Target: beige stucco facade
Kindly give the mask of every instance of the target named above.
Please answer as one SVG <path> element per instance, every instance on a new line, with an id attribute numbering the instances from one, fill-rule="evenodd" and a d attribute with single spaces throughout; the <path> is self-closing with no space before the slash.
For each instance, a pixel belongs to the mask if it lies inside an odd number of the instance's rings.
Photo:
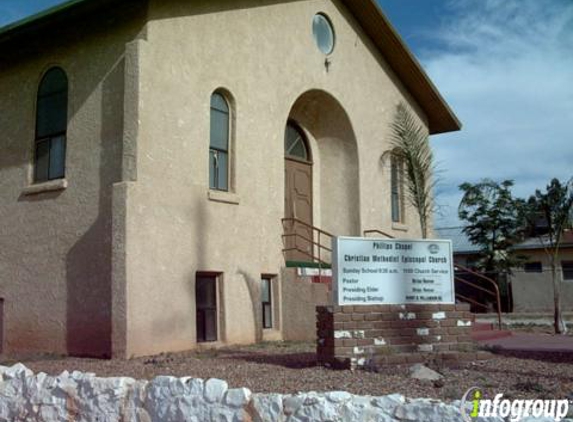
<path id="1" fill-rule="evenodd" d="M 4 301 L 3 316 L 3 349 L 7 352 L 28 352 L 39 351 L 106 356 L 111 353 L 112 312 L 111 301 L 116 289 L 112 280 L 112 184 L 121 181 L 125 44 L 136 36 L 143 21 L 138 24 L 135 16 L 119 25 L 102 25 L 97 19 L 85 19 L 84 26 L 56 32 L 53 36 L 37 39 L 27 47 L 3 48 L 3 52 L 12 57 L 10 61 L 3 56 L 0 68 L 0 150 L 0 295 Z M 32 184 L 33 149 L 35 134 L 35 110 L 38 85 L 45 71 L 54 65 L 64 68 L 69 78 L 68 129 L 68 142 L 65 179 L 38 188 Z M 34 187 L 45 192 L 33 195 Z"/>
<path id="2" fill-rule="evenodd" d="M 322 304 L 329 299 L 325 286 L 293 280 L 293 270 L 285 269 L 281 219 L 284 215 L 284 132 L 288 119 L 296 120 L 308 137 L 313 159 L 313 224 L 337 235 L 360 235 L 365 229 L 381 229 L 400 237 L 419 237 L 416 214 L 408 208 L 404 225 L 391 223 L 388 155 L 391 121 L 398 102 L 406 103 L 424 127 L 429 119 L 343 2 L 326 0 L 288 1 L 208 1 L 152 0 L 129 7 L 106 25 L 96 25 L 100 17 L 45 40 L 15 61 L 4 58 L 0 71 L 0 176 L 0 295 L 4 301 L 4 350 L 8 353 L 42 351 L 86 355 L 128 357 L 189 349 L 196 346 L 195 276 L 200 272 L 217 275 L 219 344 L 248 343 L 263 339 L 304 338 L 303 326 L 314 327 L 314 302 Z M 66 180 L 31 188 L 36 90 L 42 74 L 52 65 L 60 65 L 70 77 Z M 224 93 L 232 107 L 230 192 L 209 191 L 208 160 L 211 94 L 217 90 Z M 317 11 L 327 14 L 336 30 L 336 47 L 328 59 L 315 47 L 311 23 Z M 275 329 L 261 331 L 260 275 L 274 275 Z M 300 305 L 302 297 L 313 306 Z"/>

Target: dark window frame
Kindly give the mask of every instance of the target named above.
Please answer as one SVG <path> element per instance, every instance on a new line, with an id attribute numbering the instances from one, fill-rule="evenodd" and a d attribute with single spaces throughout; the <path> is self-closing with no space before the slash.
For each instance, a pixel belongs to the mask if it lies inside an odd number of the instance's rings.
<path id="1" fill-rule="evenodd" d="M 261 276 L 261 282 L 267 286 L 268 298 L 263 297 L 263 292 L 265 291 L 264 286 L 261 286 L 261 298 L 262 320 L 262 325 L 263 329 L 270 329 L 274 328 L 273 306 L 273 302 L 272 298 L 273 294 L 273 277 L 269 276 Z M 267 320 L 267 308 L 269 311 L 270 321 Z"/>
<path id="2" fill-rule="evenodd" d="M 34 183 L 42 183 L 66 178 L 67 133 L 68 106 L 69 98 L 69 80 L 66 73 L 61 67 L 55 66 L 46 71 L 38 85 L 36 101 L 36 120 L 34 148 L 33 179 Z M 65 101 L 60 112 L 66 114 L 59 117 L 64 123 L 65 127 L 62 129 L 40 133 L 40 123 L 41 114 L 46 106 L 44 104 L 46 99 L 57 97 L 59 95 L 65 96 Z M 65 85 L 63 89 L 46 94 L 42 92 L 46 84 L 52 82 L 49 78 L 59 76 L 64 78 L 60 81 Z M 40 174 L 40 166 L 41 160 L 40 151 L 42 146 L 47 143 L 46 155 L 46 168 L 41 172 L 46 174 Z M 61 142 L 60 156 L 53 156 L 56 147 L 56 142 Z M 54 168 L 58 160 L 61 164 L 61 167 Z M 56 71 L 59 75 L 53 75 Z"/>
<path id="3" fill-rule="evenodd" d="M 313 36 L 316 45 L 319 51 L 327 56 L 331 55 L 334 51 L 336 47 L 337 39 L 337 34 L 334 27 L 333 23 L 329 16 L 326 13 L 320 12 L 313 17 L 312 24 L 312 28 Z M 328 36 L 332 41 L 326 50 L 320 41 L 323 35 L 318 32 L 321 29 L 327 29 Z M 321 28 L 320 23 L 327 25 Z"/>
<path id="4" fill-rule="evenodd" d="M 197 272 L 195 279 L 195 293 L 196 315 L 196 339 L 197 343 L 211 343 L 218 342 L 220 338 L 220 325 L 219 310 L 220 306 L 219 299 L 219 281 L 221 274 L 208 272 Z M 210 286 L 213 294 L 212 303 L 201 303 L 198 296 L 201 288 L 200 283 L 204 289 L 204 293 L 208 294 Z M 208 331 L 209 323 L 208 318 L 213 324 L 215 329 Z"/>
<path id="5" fill-rule="evenodd" d="M 392 222 L 395 223 L 403 224 L 405 220 L 404 215 L 403 181 L 404 163 L 400 156 L 396 153 L 392 153 L 390 159 L 390 172 L 391 214 Z"/>
<path id="6" fill-rule="evenodd" d="M 216 91 L 211 95 L 210 112 L 210 118 L 212 122 L 214 113 L 221 113 L 226 115 L 228 128 L 227 135 L 227 148 L 225 149 L 213 145 L 213 134 L 210 128 L 209 161 L 209 189 L 219 191 L 226 192 L 230 191 L 231 179 L 231 159 L 232 125 L 232 109 L 231 104 L 226 95 L 220 91 Z M 213 107 L 213 98 L 218 95 L 224 102 L 226 106 L 226 110 L 223 110 Z M 219 165 L 223 156 L 226 160 L 226 180 L 222 181 L 220 178 L 221 174 Z M 211 183 L 211 178 L 213 178 L 213 183 Z"/>
<path id="7" fill-rule="evenodd" d="M 563 281 L 573 281 L 573 261 L 561 261 L 561 265 L 562 275 Z"/>
<path id="8" fill-rule="evenodd" d="M 305 133 L 301 127 L 293 120 L 289 120 L 286 127 L 285 132 L 285 157 L 290 159 L 307 163 L 312 163 L 312 156 L 310 146 L 307 138 Z M 297 154 L 293 154 L 291 153 L 293 150 L 298 140 L 304 151 L 304 156 Z M 291 144 L 291 139 L 289 139 L 289 135 L 295 132 L 298 137 Z"/>
<path id="9" fill-rule="evenodd" d="M 532 261 L 530 262 L 526 262 L 523 266 L 524 272 L 529 273 L 542 273 L 543 271 L 543 265 L 541 261 Z"/>

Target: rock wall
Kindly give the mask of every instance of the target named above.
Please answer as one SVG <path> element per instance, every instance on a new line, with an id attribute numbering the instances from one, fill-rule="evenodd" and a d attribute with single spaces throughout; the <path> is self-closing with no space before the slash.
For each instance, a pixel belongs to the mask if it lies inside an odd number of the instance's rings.
<path id="1" fill-rule="evenodd" d="M 400 395 L 393 395 L 382 397 L 355 396 L 345 392 L 313 393 L 303 393 L 295 395 L 255 394 L 244 388 L 230 389 L 225 381 L 214 379 L 205 380 L 188 378 L 159 377 L 150 382 L 124 378 L 101 379 L 90 373 L 65 372 L 55 378 L 42 373 L 36 374 L 20 364 L 9 367 L 0 367 L 0 422 L 189 422 L 212 421 L 222 422 L 327 421 L 371 421 L 396 422 L 401 421 L 449 422 L 462 421 L 458 402 L 447 404 L 427 399 L 409 400 Z M 503 422 L 503 419 L 490 418 L 487 420 Z"/>

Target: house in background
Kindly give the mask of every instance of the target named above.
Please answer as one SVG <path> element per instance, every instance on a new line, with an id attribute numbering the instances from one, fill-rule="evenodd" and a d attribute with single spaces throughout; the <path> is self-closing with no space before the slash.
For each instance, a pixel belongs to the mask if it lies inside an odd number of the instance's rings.
<path id="1" fill-rule="evenodd" d="M 360 235 L 366 229 L 379 228 L 398 237 L 419 237 L 415 211 L 404 206 L 400 175 L 387 160 L 392 123 L 397 105 L 402 102 L 429 134 L 459 130 L 460 123 L 373 0 L 248 0 L 244 1 L 130 0 L 77 0 L 0 30 L 0 282 L 2 342 L 4 352 L 51 352 L 85 356 L 128 357 L 191 349 L 203 343 L 218 345 L 284 339 L 315 339 L 315 305 L 329 303 L 327 288 L 300 276 L 299 266 L 316 264 L 316 245 L 331 235 Z"/>
<path id="2" fill-rule="evenodd" d="M 514 269 L 511 279 L 514 308 L 514 312 L 552 312 L 554 308 L 553 289 L 550 261 L 543 247 L 549 243 L 546 238 L 531 238 L 517 245 L 513 249 L 520 255 L 528 258 L 523 267 Z M 562 310 L 567 311 L 573 310 L 573 232 L 569 231 L 565 235 L 562 242 L 557 263 L 557 276 L 561 281 L 561 292 Z"/>
<path id="3" fill-rule="evenodd" d="M 479 258 L 479 254 L 480 248 L 476 245 L 472 244 L 468 238 L 463 232 L 463 227 L 445 227 L 434 229 L 436 237 L 442 239 L 446 239 L 451 240 L 454 257 L 454 264 L 460 265 L 471 269 L 475 267 Z"/>
<path id="4" fill-rule="evenodd" d="M 548 243 L 546 239 L 531 238 L 514 246 L 512 249 L 526 260 L 523 266 L 511 269 L 513 274 L 509 277 L 510 286 L 508 290 L 510 298 L 501 298 L 510 302 L 508 307 L 514 312 L 552 312 L 554 307 L 553 292 L 553 284 L 549 259 L 543 247 L 544 243 Z M 557 264 L 557 276 L 562 281 L 561 288 L 562 308 L 566 311 L 573 309 L 573 232 L 567 231 L 563 239 Z M 454 255 L 454 262 L 458 265 L 474 269 L 480 257 L 479 248 L 471 243 L 463 231 L 463 227 L 435 228 L 437 237 L 452 240 Z"/>

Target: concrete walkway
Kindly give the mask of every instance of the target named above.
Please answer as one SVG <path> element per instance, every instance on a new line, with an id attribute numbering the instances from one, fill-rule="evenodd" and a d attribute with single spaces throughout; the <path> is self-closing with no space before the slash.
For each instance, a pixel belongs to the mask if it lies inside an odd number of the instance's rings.
<path id="1" fill-rule="evenodd" d="M 479 343 L 499 350 L 506 351 L 541 353 L 546 353 L 550 352 L 557 353 L 573 353 L 573 336 L 554 335 L 534 333 L 525 333 L 513 332 L 510 336 L 493 339 L 480 340 Z"/>
<path id="2" fill-rule="evenodd" d="M 541 326 L 546 326 L 550 327 L 553 325 L 554 317 L 552 312 L 535 312 L 521 313 L 515 312 L 517 313 L 502 313 L 502 320 L 505 325 L 509 327 L 517 325 L 518 326 L 526 325 Z M 498 316 L 496 313 L 490 313 L 486 314 L 476 314 L 476 322 L 481 323 L 490 323 L 497 324 Z M 567 324 L 573 328 L 573 312 L 563 312 L 563 318 Z"/>

